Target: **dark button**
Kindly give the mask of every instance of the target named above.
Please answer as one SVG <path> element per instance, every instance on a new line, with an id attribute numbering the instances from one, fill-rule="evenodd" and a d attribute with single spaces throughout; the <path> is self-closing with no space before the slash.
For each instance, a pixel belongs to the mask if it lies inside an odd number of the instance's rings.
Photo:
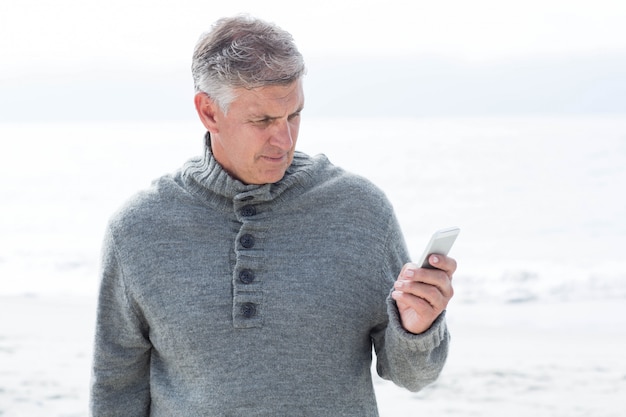
<path id="1" fill-rule="evenodd" d="M 257 213 L 256 207 L 252 205 L 247 205 L 243 207 L 242 208 L 240 212 L 243 217 L 250 217 L 256 215 Z"/>
<path id="2" fill-rule="evenodd" d="M 244 235 L 240 237 L 240 242 L 241 244 L 244 248 L 248 249 L 252 248 L 255 244 L 255 240 L 253 236 L 249 234 L 244 234 Z"/>
<path id="3" fill-rule="evenodd" d="M 241 309 L 240 310 L 243 317 L 247 318 L 251 318 L 255 316 L 257 312 L 257 308 L 255 304 L 253 303 L 245 303 L 241 305 Z"/>
<path id="4" fill-rule="evenodd" d="M 255 278 L 255 274 L 252 270 L 246 269 L 245 269 L 240 272 L 239 277 L 240 281 L 245 284 L 249 284 L 253 282 Z"/>

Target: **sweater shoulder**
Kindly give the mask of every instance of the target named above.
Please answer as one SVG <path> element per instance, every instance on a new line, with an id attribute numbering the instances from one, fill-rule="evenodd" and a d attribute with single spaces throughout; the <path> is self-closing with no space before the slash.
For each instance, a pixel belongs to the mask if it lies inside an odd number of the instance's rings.
<path id="1" fill-rule="evenodd" d="M 166 174 L 156 179 L 146 188 L 137 192 L 125 201 L 114 213 L 109 220 L 109 227 L 115 236 L 130 231 L 137 233 L 138 229 L 152 227 L 164 221 L 169 221 L 181 215 L 172 216 L 172 213 L 191 208 L 195 205 L 193 196 L 183 187 L 181 179 L 181 170 L 171 174 Z"/>
<path id="2" fill-rule="evenodd" d="M 326 200 L 331 201 L 335 203 L 354 204 L 364 205 L 370 207 L 375 207 L 378 211 L 383 210 L 389 212 L 393 211 L 391 204 L 383 190 L 370 180 L 360 175 L 353 173 L 333 164 L 324 154 L 313 157 L 309 157 L 314 169 L 312 170 L 313 174 L 316 179 L 314 186 L 310 188 L 314 191 L 323 191 L 326 196 Z"/>

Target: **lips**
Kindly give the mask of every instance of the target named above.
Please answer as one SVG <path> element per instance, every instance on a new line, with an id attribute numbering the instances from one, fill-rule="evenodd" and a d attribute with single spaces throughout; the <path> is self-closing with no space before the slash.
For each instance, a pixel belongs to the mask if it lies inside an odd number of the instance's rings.
<path id="1" fill-rule="evenodd" d="M 287 154 L 283 154 L 283 155 L 274 156 L 270 156 L 266 155 L 261 156 L 261 159 L 268 162 L 273 163 L 281 163 L 285 161 L 286 160 L 288 156 Z"/>

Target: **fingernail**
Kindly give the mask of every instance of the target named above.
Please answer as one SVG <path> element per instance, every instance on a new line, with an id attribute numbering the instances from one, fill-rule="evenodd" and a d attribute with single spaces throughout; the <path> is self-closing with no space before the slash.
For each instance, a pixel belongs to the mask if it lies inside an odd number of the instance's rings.
<path id="1" fill-rule="evenodd" d="M 404 272 L 404 276 L 411 278 L 412 277 L 415 275 L 415 271 L 412 269 L 406 269 Z"/>
<path id="2" fill-rule="evenodd" d="M 430 259 L 431 262 L 435 264 L 438 263 L 439 263 L 439 257 L 435 255 L 433 255 Z"/>

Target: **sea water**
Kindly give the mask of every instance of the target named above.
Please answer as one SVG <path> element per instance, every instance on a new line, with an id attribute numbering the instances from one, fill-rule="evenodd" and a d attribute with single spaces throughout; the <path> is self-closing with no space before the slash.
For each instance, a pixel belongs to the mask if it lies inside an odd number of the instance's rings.
<path id="1" fill-rule="evenodd" d="M 541 118 L 537 117 L 408 119 L 381 118 L 363 119 L 303 119 L 297 148 L 311 154 L 325 153 L 335 164 L 370 179 L 385 192 L 395 208 L 412 256 L 417 258 L 434 230 L 457 225 L 462 231 L 450 254 L 459 261 L 455 279 L 455 302 L 473 303 L 485 300 L 500 302 L 528 302 L 626 298 L 626 127 L 626 117 L 588 117 Z M 96 294 L 100 248 L 108 217 L 134 192 L 149 185 L 154 178 L 177 169 L 185 160 L 202 152 L 203 129 L 198 121 L 180 122 L 7 124 L 0 126 L 0 294 Z"/>

